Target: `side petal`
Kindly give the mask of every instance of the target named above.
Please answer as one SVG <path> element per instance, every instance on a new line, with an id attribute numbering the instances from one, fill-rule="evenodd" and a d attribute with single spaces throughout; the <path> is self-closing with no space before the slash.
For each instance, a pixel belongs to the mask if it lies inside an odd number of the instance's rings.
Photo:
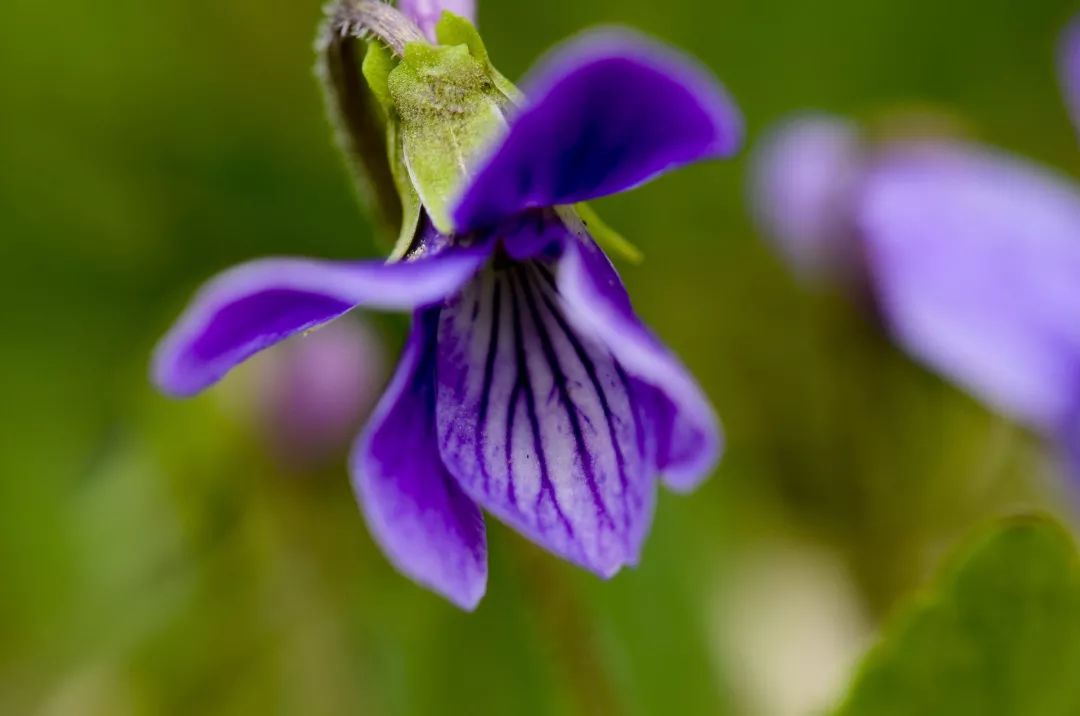
<path id="1" fill-rule="evenodd" d="M 1080 198 L 1080 191 L 1068 181 L 1031 165 L 989 151 L 961 145 L 921 144 L 896 147 L 882 158 L 868 176 L 858 205 L 858 228 L 864 240 L 881 307 L 897 338 L 914 356 L 997 409 L 1038 428 L 1055 430 L 1080 392 Z"/>
<path id="2" fill-rule="evenodd" d="M 721 86 L 693 61 L 632 32 L 611 30 L 588 33 L 553 51 L 524 83 L 527 103 L 464 192 L 454 212 L 455 225 L 462 232 L 490 224 L 528 208 L 570 204 L 629 189 L 669 169 L 698 160 L 729 155 L 739 146 L 742 133 L 740 116 Z"/>
<path id="3" fill-rule="evenodd" d="M 153 378 L 160 390 L 175 396 L 191 396 L 222 378 L 230 369 L 255 353 L 294 334 L 316 327 L 358 306 L 403 310 L 437 303 L 460 287 L 486 259 L 487 251 L 481 248 L 466 250 L 448 250 L 428 258 L 399 263 L 365 262 L 346 263 L 298 259 L 264 259 L 241 265 L 211 280 L 197 295 L 155 351 L 152 368 Z"/>
<path id="4" fill-rule="evenodd" d="M 398 570 L 466 610 L 473 610 L 485 593 L 487 574 L 486 541 L 483 517 L 478 507 L 463 493 L 440 459 L 435 426 L 435 335 L 439 311 L 419 312 L 394 379 L 357 443 L 352 464 L 353 484 L 371 533 Z"/>
<path id="5" fill-rule="evenodd" d="M 617 358 L 631 378 L 641 405 L 645 406 L 650 429 L 656 434 L 656 465 L 669 489 L 684 492 L 695 489 L 715 468 L 722 450 L 723 440 L 719 422 L 709 402 L 696 382 L 681 363 L 636 316 L 621 280 L 609 260 L 591 240 L 582 236 L 566 243 L 558 274 L 559 291 L 566 301 L 568 313 L 580 332 L 601 341 Z"/>
<path id="6" fill-rule="evenodd" d="M 548 266 L 540 262 L 504 263 L 483 272 L 443 310 L 439 330 L 437 422 L 442 459 L 466 492 L 484 508 L 547 549 L 607 578 L 637 560 L 652 517 L 655 495 L 651 436 L 643 425 L 627 376 L 613 356 L 600 343 L 584 338 L 572 327 Z"/>
<path id="7" fill-rule="evenodd" d="M 1074 125 L 1080 133 L 1080 16 L 1076 16 L 1068 26 L 1062 35 L 1059 46 L 1059 75 L 1066 103 Z"/>

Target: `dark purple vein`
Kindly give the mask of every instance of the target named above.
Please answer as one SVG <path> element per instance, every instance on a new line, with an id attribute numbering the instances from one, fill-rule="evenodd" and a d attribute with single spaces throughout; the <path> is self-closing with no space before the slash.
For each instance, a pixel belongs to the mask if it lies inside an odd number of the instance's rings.
<path id="1" fill-rule="evenodd" d="M 587 449 L 577 409 L 569 393 L 568 382 L 559 360 L 550 336 L 542 319 L 534 296 L 532 283 L 524 269 L 519 269 L 518 274 L 521 280 L 522 290 L 547 363 L 550 369 L 562 406 L 570 424 L 574 439 L 575 445 L 598 516 L 614 527 L 614 522 L 600 494 L 591 458 Z"/>
<path id="2" fill-rule="evenodd" d="M 487 468 L 485 457 L 486 437 L 486 429 L 495 360 L 499 343 L 499 339 L 501 304 L 501 279 L 496 273 L 492 290 L 490 328 L 485 363 L 475 439 L 476 459 L 482 473 L 484 493 L 488 493 L 490 486 L 490 472 Z"/>
<path id="3" fill-rule="evenodd" d="M 612 410 L 606 393 L 600 380 L 595 364 L 577 335 L 569 325 L 560 308 L 554 304 L 550 296 L 541 290 L 541 297 L 550 314 L 571 346 L 579 362 L 585 371 L 601 406 L 608 429 L 608 433 L 615 456 L 624 506 L 624 525 L 629 527 L 631 518 L 630 511 L 626 509 L 629 486 L 626 471 L 626 462 L 621 447 L 615 423 L 616 417 Z M 634 410 L 632 396 L 627 390 L 627 401 L 632 413 Z M 540 265 L 534 264 L 539 275 L 543 276 Z"/>
<path id="4" fill-rule="evenodd" d="M 574 538 L 574 529 L 562 510 L 552 483 L 550 477 L 536 410 L 535 399 L 525 353 L 517 282 L 509 277 L 511 292 L 517 379 L 520 383 L 526 402 L 526 408 L 538 461 L 541 481 L 541 487 L 537 494 L 535 506 L 537 510 L 537 526 L 541 527 L 539 519 L 539 505 L 544 493 L 548 493 L 557 516 L 564 526 L 570 538 Z M 508 462 L 509 469 L 512 462 Z"/>

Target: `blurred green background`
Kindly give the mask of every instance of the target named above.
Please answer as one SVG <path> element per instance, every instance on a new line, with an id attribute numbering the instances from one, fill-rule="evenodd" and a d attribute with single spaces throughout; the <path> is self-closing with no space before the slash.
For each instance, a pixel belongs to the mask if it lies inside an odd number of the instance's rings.
<path id="1" fill-rule="evenodd" d="M 548 556 L 492 522 L 490 591 L 475 614 L 465 615 L 396 574 L 373 545 L 353 500 L 341 456 L 324 469 L 298 472 L 281 467 L 237 403 L 253 400 L 239 377 L 190 402 L 156 396 L 146 378 L 149 351 L 200 281 L 235 262 L 271 253 L 353 258 L 377 253 L 370 222 L 330 139 L 312 67 L 318 0 L 5 1 L 0 24 L 0 304 L 3 315 L 0 388 L 0 714 L 65 714 L 808 713 L 830 701 L 882 620 L 975 524 L 1042 504 L 1068 517 L 1071 495 L 1054 457 L 1036 441 L 904 358 L 844 297 L 800 288 L 753 230 L 745 205 L 745 159 L 691 168 L 597 207 L 647 253 L 644 265 L 620 267 L 640 311 L 700 377 L 727 427 L 728 453 L 713 479 L 693 497 L 662 496 L 641 566 L 606 583 Z M 954 112 L 975 136 L 1080 175 L 1080 153 L 1057 90 L 1053 46 L 1073 3 L 994 0 L 721 0 L 552 0 L 542 3 L 481 1 L 480 26 L 496 63 L 517 78 L 547 46 L 591 24 L 624 22 L 686 48 L 718 72 L 746 114 L 751 143 L 776 118 L 808 106 L 863 117 L 914 104 Z M 404 319 L 382 317 L 375 324 L 392 357 L 403 339 Z"/>

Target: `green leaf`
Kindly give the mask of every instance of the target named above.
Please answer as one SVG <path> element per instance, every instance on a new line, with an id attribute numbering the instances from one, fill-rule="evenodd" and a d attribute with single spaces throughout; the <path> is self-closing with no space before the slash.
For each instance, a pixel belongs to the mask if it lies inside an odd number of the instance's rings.
<path id="1" fill-rule="evenodd" d="M 436 27 L 436 34 L 439 44 L 448 46 L 463 45 L 467 46 L 471 55 L 486 69 L 493 82 L 509 104 L 520 104 L 524 98 L 519 89 L 496 69 L 491 61 L 485 45 L 474 25 L 465 18 L 444 10 Z"/>
<path id="2" fill-rule="evenodd" d="M 644 259 L 644 253 L 627 239 L 601 219 L 597 213 L 588 205 L 582 202 L 574 206 L 586 228 L 595 241 L 610 253 L 616 254 L 633 263 L 641 263 Z"/>
<path id="3" fill-rule="evenodd" d="M 1080 566 L 1074 544 L 1062 528 L 1047 518 L 1034 517 L 1007 521 L 962 554 L 942 575 L 932 593 L 917 601 L 888 627 L 881 642 L 868 654 L 838 716 L 996 716 L 1072 716 L 1080 713 Z"/>
<path id="4" fill-rule="evenodd" d="M 496 90 L 485 68 L 471 55 L 467 46 L 437 47 L 421 43 L 411 43 L 406 46 L 403 60 L 389 75 L 388 87 L 400 122 L 399 131 L 405 165 L 412 181 L 435 226 L 444 233 L 452 233 L 453 227 L 449 215 L 449 204 L 456 196 L 464 180 L 471 176 L 475 164 L 486 147 L 505 130 L 505 121 L 496 98 Z"/>

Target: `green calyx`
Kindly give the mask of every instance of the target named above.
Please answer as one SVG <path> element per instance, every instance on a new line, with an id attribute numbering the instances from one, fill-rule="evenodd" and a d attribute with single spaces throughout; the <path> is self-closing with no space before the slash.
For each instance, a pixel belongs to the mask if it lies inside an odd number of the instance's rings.
<path id="1" fill-rule="evenodd" d="M 500 94 L 484 65 L 473 56 L 468 45 L 436 46 L 417 42 L 406 45 L 403 59 L 388 75 L 388 89 L 392 101 L 404 163 L 412 183 L 435 226 L 443 233 L 452 233 L 453 225 L 449 215 L 450 204 L 456 197 L 464 181 L 471 176 L 484 150 L 505 131 L 506 124 L 500 104 Z"/>
<path id="2" fill-rule="evenodd" d="M 369 43 L 362 67 L 363 74 L 372 94 L 383 111 L 386 127 L 387 158 L 395 188 L 400 197 L 402 209 L 402 218 L 399 233 L 390 258 L 396 260 L 403 258 L 412 243 L 420 218 L 422 203 L 410 177 L 405 162 L 402 144 L 399 140 L 399 125 L 389 88 L 389 77 L 396 64 L 390 52 L 378 43 Z"/>
<path id="3" fill-rule="evenodd" d="M 444 234 L 454 233 L 450 207 L 488 148 L 506 131 L 506 117 L 524 98 L 518 89 L 494 68 L 480 35 L 467 19 L 445 11 L 436 28 L 438 46 L 422 42 L 408 42 L 399 58 L 377 42 L 370 42 L 361 68 L 369 89 L 384 114 L 387 136 L 387 158 L 402 207 L 402 223 L 391 260 L 403 258 L 414 240 L 423 207 L 437 229 Z M 610 252 L 637 264 L 643 259 L 640 251 L 607 224 L 586 204 L 565 208 L 576 213 L 595 240 Z"/>
<path id="4" fill-rule="evenodd" d="M 449 214 L 450 205 L 474 170 L 484 150 L 506 130 L 504 114 L 512 105 L 518 91 L 492 67 L 486 50 L 474 27 L 465 19 L 445 11 L 438 27 L 439 46 L 417 41 L 405 43 L 399 55 L 377 41 L 369 41 L 361 69 L 369 91 L 380 109 L 386 130 L 387 158 L 396 191 L 402 199 L 402 224 L 391 259 L 402 259 L 413 241 L 422 208 L 426 209 L 433 223 L 442 233 L 452 233 L 453 227 Z"/>
<path id="5" fill-rule="evenodd" d="M 444 11 L 436 28 L 436 35 L 440 45 L 448 46 L 465 45 L 474 59 L 481 64 L 502 96 L 502 100 L 510 107 L 521 103 L 524 97 L 518 88 L 498 71 L 491 62 L 487 49 L 474 25 L 464 18 L 448 11 Z"/>
<path id="6" fill-rule="evenodd" d="M 362 73 L 372 94 L 388 119 L 392 114 L 393 108 L 388 83 L 388 78 L 395 65 L 395 61 L 390 52 L 380 44 L 376 42 L 369 42 L 362 64 Z"/>

